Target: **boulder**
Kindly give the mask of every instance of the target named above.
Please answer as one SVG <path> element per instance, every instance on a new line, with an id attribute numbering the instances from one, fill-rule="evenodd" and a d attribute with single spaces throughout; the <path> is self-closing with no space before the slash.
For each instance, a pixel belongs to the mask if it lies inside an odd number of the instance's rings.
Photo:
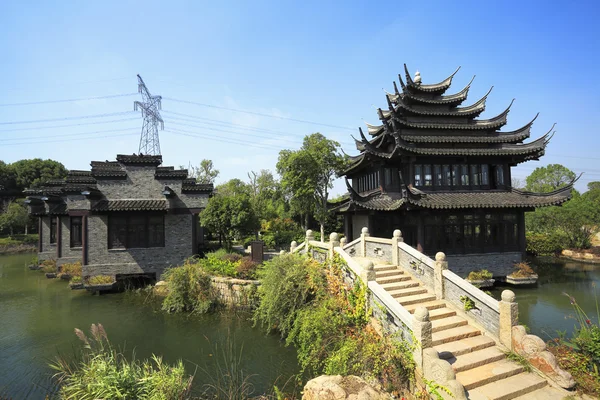
<path id="1" fill-rule="evenodd" d="M 392 398 L 389 394 L 378 388 L 374 387 L 361 378 L 356 376 L 342 376 L 338 375 L 334 376 L 322 375 L 307 382 L 303 390 L 303 400 L 342 400 L 346 399 L 357 400 L 389 400 Z"/>

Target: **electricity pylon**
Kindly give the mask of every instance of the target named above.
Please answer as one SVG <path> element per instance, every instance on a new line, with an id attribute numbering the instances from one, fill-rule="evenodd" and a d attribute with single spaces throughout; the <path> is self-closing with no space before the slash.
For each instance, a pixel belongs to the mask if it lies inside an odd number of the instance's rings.
<path id="1" fill-rule="evenodd" d="M 150 155 L 161 155 L 158 130 L 160 124 L 161 131 L 164 128 L 164 123 L 159 111 L 161 108 L 161 96 L 152 96 L 146 86 L 140 75 L 138 73 L 138 90 L 142 95 L 143 101 L 134 101 L 134 111 L 141 109 L 143 119 L 143 123 L 140 140 L 139 149 L 139 154 Z"/>

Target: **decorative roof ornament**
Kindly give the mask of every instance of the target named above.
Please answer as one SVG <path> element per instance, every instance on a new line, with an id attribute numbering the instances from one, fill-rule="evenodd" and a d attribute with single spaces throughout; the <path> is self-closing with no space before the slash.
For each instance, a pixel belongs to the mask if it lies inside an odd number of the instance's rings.
<path id="1" fill-rule="evenodd" d="M 419 85 L 421 84 L 421 75 L 419 71 L 417 70 L 415 74 L 414 84 L 415 83 Z"/>

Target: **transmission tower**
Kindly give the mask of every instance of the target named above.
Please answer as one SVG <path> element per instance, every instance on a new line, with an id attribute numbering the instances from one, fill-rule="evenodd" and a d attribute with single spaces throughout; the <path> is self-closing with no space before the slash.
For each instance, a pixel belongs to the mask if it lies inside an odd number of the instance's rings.
<path id="1" fill-rule="evenodd" d="M 164 127 L 164 123 L 159 111 L 161 108 L 161 96 L 152 96 L 146 86 L 141 76 L 138 73 L 138 90 L 142 95 L 143 101 L 134 101 L 134 111 L 141 109 L 143 119 L 143 123 L 140 140 L 139 149 L 139 154 L 150 155 L 161 155 L 158 130 L 160 124 L 161 131 Z"/>

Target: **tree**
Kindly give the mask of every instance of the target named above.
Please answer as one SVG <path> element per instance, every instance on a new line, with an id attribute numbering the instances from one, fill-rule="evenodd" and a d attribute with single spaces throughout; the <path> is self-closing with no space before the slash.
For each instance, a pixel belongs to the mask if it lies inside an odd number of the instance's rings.
<path id="1" fill-rule="evenodd" d="M 219 235 L 220 244 L 224 239 L 226 247 L 230 247 L 234 239 L 256 231 L 259 225 L 250 200 L 249 190 L 246 184 L 238 179 L 232 179 L 226 183 L 217 187 L 216 191 L 216 195 L 209 199 L 207 206 L 200 214 L 200 220 L 203 226 L 215 233 Z"/>
<path id="2" fill-rule="evenodd" d="M 272 220 L 278 217 L 283 217 L 285 213 L 285 204 L 283 195 L 280 184 L 269 170 L 262 170 L 258 173 L 252 171 L 248 173 L 249 185 L 251 192 L 252 204 L 258 219 L 262 222 Z"/>
<path id="3" fill-rule="evenodd" d="M 577 177 L 574 172 L 559 164 L 551 164 L 545 167 L 537 167 L 526 179 L 526 190 L 534 192 L 546 193 L 551 192 L 567 185 Z"/>
<path id="4" fill-rule="evenodd" d="M 599 190 L 600 190 L 600 181 L 591 181 L 593 182 L 589 182 L 587 186 L 588 187 L 588 191 Z"/>
<path id="5" fill-rule="evenodd" d="M 21 204 L 17 202 L 12 202 L 8 207 L 5 213 L 0 214 L 0 230 L 9 229 L 11 237 L 14 233 L 14 230 L 18 230 L 25 231 L 28 220 L 28 214 L 26 208 Z"/>
<path id="6" fill-rule="evenodd" d="M 308 224 L 308 216 L 311 212 L 320 224 L 321 240 L 324 240 L 324 226 L 328 215 L 327 202 L 330 190 L 333 186 L 333 180 L 346 164 L 346 157 L 341 154 L 339 143 L 328 139 L 319 133 L 315 133 L 305 137 L 301 148 L 297 151 L 285 150 L 280 152 L 277 167 L 278 172 L 282 177 L 282 186 L 290 195 L 290 205 L 305 216 L 305 229 Z"/>

